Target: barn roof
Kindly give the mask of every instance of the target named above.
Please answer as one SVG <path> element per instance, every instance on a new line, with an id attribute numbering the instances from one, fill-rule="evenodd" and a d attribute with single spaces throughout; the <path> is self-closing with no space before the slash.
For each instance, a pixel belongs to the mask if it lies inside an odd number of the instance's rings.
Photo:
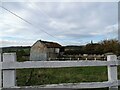
<path id="1" fill-rule="evenodd" d="M 40 42 L 45 44 L 47 48 L 60 48 L 61 46 L 61 45 L 55 42 L 51 42 L 39 40 Z"/>

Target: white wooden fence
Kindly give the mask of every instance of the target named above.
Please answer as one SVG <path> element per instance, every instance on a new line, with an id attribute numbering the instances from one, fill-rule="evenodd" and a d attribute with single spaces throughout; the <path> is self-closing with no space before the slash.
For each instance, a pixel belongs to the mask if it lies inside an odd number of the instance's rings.
<path id="1" fill-rule="evenodd" d="M 95 66 L 107 66 L 108 70 L 108 81 L 102 82 L 97 82 L 81 83 L 66 83 L 58 84 L 44 85 L 37 87 L 38 88 L 74 88 L 78 89 L 87 88 L 104 88 L 109 87 L 109 90 L 118 90 L 118 86 L 120 85 L 120 80 L 118 80 L 117 70 L 117 66 L 120 65 L 120 60 L 117 60 L 117 56 L 115 55 L 111 55 L 107 56 L 107 61 L 101 61 L 93 60 L 95 61 L 84 60 L 68 61 L 34 61 L 18 62 L 16 60 L 16 54 L 14 53 L 2 53 L 4 54 L 0 54 L 0 72 L 0 89 L 5 88 L 22 88 L 17 86 L 16 85 L 16 74 L 15 69 L 33 68 L 53 68 L 70 67 L 78 67 Z M 35 86 L 30 87 L 32 88 L 36 88 Z M 27 86 L 23 88 L 29 88 Z"/>

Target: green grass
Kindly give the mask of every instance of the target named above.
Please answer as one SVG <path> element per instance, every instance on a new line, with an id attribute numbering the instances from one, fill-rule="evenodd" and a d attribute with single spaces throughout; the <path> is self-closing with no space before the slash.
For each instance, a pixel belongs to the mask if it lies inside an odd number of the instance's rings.
<path id="1" fill-rule="evenodd" d="M 86 82 L 104 81 L 108 80 L 107 79 L 107 71 L 106 67 L 82 67 L 78 68 L 68 68 L 52 69 L 31 69 L 17 70 L 17 81 L 18 85 L 22 86 L 27 84 L 28 85 L 37 85 L 48 84 L 63 83 L 71 83 Z M 32 76 L 31 80 L 30 80 L 28 81 L 30 82 L 26 83 L 30 75 L 30 74 L 32 70 Z"/>
<path id="2" fill-rule="evenodd" d="M 94 82 L 107 81 L 107 67 L 78 67 L 76 68 L 62 68 L 46 69 L 29 69 L 17 70 L 17 85 L 20 86 L 39 85 L 48 84 L 52 84 L 67 83 L 71 83 L 88 82 Z M 118 68 L 118 77 L 120 80 L 120 65 Z M 32 71 L 31 78 L 32 79 L 29 79 L 31 71 Z M 107 88 L 105 89 L 96 89 L 99 90 L 107 90 Z M 95 88 L 94 90 L 96 90 Z"/>

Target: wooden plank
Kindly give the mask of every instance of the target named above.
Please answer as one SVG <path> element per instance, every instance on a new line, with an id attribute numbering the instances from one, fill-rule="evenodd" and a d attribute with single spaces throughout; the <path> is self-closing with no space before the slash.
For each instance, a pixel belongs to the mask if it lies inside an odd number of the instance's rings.
<path id="1" fill-rule="evenodd" d="M 115 82 L 110 82 L 107 81 L 103 82 L 98 82 L 84 83 L 68 83 L 56 84 L 46 85 L 34 86 L 30 86 L 16 87 L 12 87 L 14 88 L 18 88 L 22 89 L 27 88 L 35 88 L 33 89 L 38 88 L 65 88 L 78 89 L 82 89 L 95 88 L 105 88 L 111 86 L 116 86 L 118 82 L 117 81 Z"/>
<path id="2" fill-rule="evenodd" d="M 112 65 L 108 66 L 108 81 L 112 82 L 113 81 L 117 81 L 118 79 L 117 70 L 117 66 L 115 65 Z M 117 61 L 117 56 L 115 55 L 108 55 L 107 57 L 107 61 Z M 111 86 L 110 85 L 109 90 L 118 90 L 118 86 Z"/>
<path id="3" fill-rule="evenodd" d="M 6 88 L 12 87 L 15 86 L 16 82 L 16 74 L 15 70 L 3 70 L 3 87 Z M 15 62 L 16 60 L 16 54 L 14 53 L 4 53 L 3 56 L 3 62 L 9 62 L 7 63 L 11 62 Z"/>
<path id="4" fill-rule="evenodd" d="M 2 68 L 5 69 L 16 69 L 31 68 L 55 68 L 70 67 L 78 67 L 93 66 L 103 66 L 114 65 L 112 66 L 117 65 L 118 65 L 118 62 L 116 61 L 87 61 L 83 60 L 85 61 L 34 61 L 20 62 L 3 62 L 2 64 Z"/>

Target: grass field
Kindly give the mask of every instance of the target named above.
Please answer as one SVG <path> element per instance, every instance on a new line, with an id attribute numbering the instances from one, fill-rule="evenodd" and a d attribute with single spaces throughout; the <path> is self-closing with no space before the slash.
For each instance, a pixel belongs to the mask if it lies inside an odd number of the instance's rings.
<path id="1" fill-rule="evenodd" d="M 79 67 L 77 68 L 63 68 L 47 69 L 29 69 L 17 70 L 17 85 L 20 86 L 39 85 L 48 84 L 68 83 L 72 83 L 85 82 L 94 82 L 107 81 L 107 67 Z M 120 65 L 118 68 L 118 77 L 120 80 Z M 100 90 L 102 89 L 98 89 L 96 90 Z M 105 90 L 107 90 L 106 88 Z"/>

